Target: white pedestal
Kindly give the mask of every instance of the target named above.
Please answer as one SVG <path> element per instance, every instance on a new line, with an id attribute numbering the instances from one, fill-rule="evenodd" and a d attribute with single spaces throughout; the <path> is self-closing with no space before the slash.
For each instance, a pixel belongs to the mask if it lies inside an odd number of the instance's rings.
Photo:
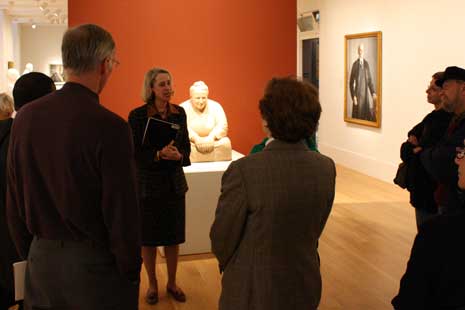
<path id="1" fill-rule="evenodd" d="M 189 190 L 186 195 L 186 242 L 180 246 L 180 255 L 207 253 L 211 252 L 211 248 L 209 234 L 211 226 L 214 220 L 215 212 L 221 188 L 221 179 L 224 172 L 232 161 L 223 161 L 221 162 L 210 162 L 194 163 L 190 166 L 184 168 Z M 232 160 L 236 160 L 244 156 L 243 154 L 233 151 L 232 156 Z"/>

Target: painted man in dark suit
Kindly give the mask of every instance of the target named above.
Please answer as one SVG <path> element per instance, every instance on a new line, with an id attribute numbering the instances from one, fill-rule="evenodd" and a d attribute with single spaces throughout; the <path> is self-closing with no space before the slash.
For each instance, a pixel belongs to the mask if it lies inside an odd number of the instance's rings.
<path id="1" fill-rule="evenodd" d="M 358 52 L 359 58 L 353 63 L 349 81 L 349 88 L 353 104 L 352 109 L 352 118 L 370 121 L 376 121 L 376 111 L 375 104 L 377 97 L 373 83 L 369 64 L 364 58 L 364 47 L 361 43 L 358 48 Z M 372 98 L 372 102 L 370 104 L 370 94 Z"/>

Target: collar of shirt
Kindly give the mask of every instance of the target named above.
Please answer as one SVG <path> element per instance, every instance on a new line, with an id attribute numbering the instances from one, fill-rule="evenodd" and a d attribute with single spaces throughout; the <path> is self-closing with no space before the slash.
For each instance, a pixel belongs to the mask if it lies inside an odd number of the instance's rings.
<path id="1" fill-rule="evenodd" d="M 68 90 L 74 92 L 79 92 L 87 95 L 97 102 L 99 104 L 100 104 L 99 99 L 99 95 L 94 92 L 85 86 L 81 84 L 73 82 L 68 82 L 60 89 L 65 91 Z"/>
<path id="2" fill-rule="evenodd" d="M 148 117 L 151 117 L 155 115 L 160 115 L 158 116 L 162 117 L 162 113 L 158 111 L 157 107 L 156 106 L 153 101 L 147 103 L 147 113 Z M 168 107 L 167 114 L 166 112 L 166 117 L 167 117 L 172 114 L 179 114 L 179 111 L 173 104 L 167 103 Z"/>
<path id="3" fill-rule="evenodd" d="M 265 146 L 266 146 L 271 142 L 276 139 L 274 139 L 274 138 L 270 136 L 266 142 L 265 141 Z"/>

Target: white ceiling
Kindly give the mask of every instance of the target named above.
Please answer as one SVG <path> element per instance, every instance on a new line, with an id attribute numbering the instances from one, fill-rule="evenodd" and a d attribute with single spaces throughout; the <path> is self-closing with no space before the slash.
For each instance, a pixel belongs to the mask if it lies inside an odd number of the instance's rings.
<path id="1" fill-rule="evenodd" d="M 12 18 L 14 23 L 39 24 L 67 24 L 68 10 L 68 0 L 0 0 L 0 10 L 4 10 L 4 13 Z"/>

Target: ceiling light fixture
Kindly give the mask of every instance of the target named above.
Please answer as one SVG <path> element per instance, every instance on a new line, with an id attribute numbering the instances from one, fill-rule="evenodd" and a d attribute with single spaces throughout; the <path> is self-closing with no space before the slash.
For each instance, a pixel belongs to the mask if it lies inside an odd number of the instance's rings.
<path id="1" fill-rule="evenodd" d="M 31 26 L 32 29 L 36 29 L 37 26 L 34 22 Z"/>

